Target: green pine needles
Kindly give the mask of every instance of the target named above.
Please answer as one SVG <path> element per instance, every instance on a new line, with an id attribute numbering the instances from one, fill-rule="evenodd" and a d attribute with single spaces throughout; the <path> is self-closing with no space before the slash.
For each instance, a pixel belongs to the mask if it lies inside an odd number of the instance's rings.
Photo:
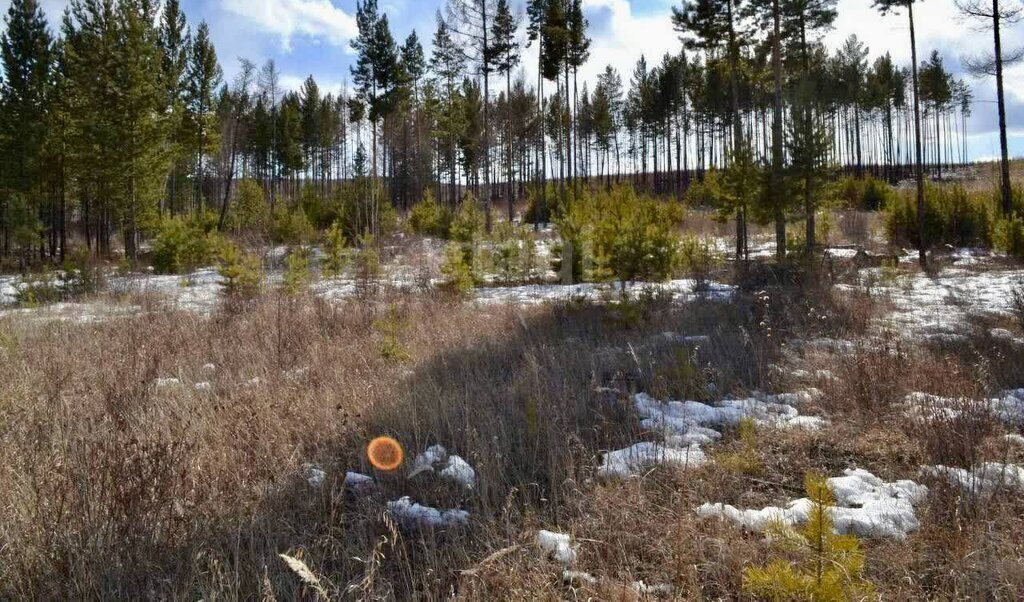
<path id="1" fill-rule="evenodd" d="M 828 508 L 834 504 L 834 498 L 823 475 L 812 473 L 806 476 L 805 488 L 812 505 L 808 523 L 798 530 L 780 525 L 772 530 L 773 540 L 786 556 L 761 567 L 747 567 L 743 573 L 743 591 L 757 598 L 776 601 L 791 600 L 809 600 L 817 602 L 826 602 L 864 599 L 872 594 L 874 588 L 863 576 L 865 556 L 856 537 L 835 534 Z"/>

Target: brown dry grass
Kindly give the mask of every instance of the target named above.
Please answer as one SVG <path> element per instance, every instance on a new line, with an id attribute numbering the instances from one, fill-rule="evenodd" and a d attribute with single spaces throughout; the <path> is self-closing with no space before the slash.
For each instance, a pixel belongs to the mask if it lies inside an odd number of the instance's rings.
<path id="1" fill-rule="evenodd" d="M 864 467 L 887 479 L 906 478 L 935 457 L 933 443 L 960 431 L 911 426 L 895 407 L 908 390 L 967 396 L 991 386 L 962 356 L 917 349 L 903 355 L 860 348 L 851 357 L 784 351 L 795 338 L 864 336 L 872 307 L 864 297 L 839 298 L 821 286 L 807 284 L 759 289 L 731 304 L 705 302 L 677 306 L 655 298 L 640 312 L 581 304 L 534 308 L 478 308 L 424 295 L 385 294 L 339 304 L 269 295 L 242 311 L 205 318 L 186 313 L 160 313 L 91 325 L 0 322 L 0 567 L 0 598 L 57 599 L 335 598 L 508 600 L 586 598 L 634 601 L 633 581 L 672 584 L 675 599 L 739 599 L 743 566 L 768 561 L 774 551 L 761 537 L 693 513 L 700 502 L 717 501 L 753 508 L 799 496 L 805 472 Z M 833 419 L 833 429 L 819 432 L 759 432 L 756 454 L 764 472 L 755 478 L 714 465 L 690 473 L 661 469 L 625 483 L 603 483 L 593 477 L 599 452 L 642 439 L 625 392 L 636 389 L 713 398 L 757 389 L 790 390 L 799 384 L 769 367 L 796 363 L 834 372 L 814 408 Z M 975 505 L 938 486 L 922 514 L 923 529 L 905 542 L 868 542 L 868 576 L 887 599 L 1012 597 L 1022 592 L 1020 501 L 1006 498 Z M 344 490 L 345 470 L 371 472 L 361 451 L 370 436 L 394 435 L 411 455 L 436 442 L 465 457 L 478 471 L 479 487 L 470 493 L 426 475 L 377 474 L 379 490 L 365 496 Z M 386 516 L 383 503 L 403 495 L 437 507 L 464 507 L 473 515 L 470 529 L 433 532 L 401 529 Z M 531 541 L 537 527 L 570 532 L 581 545 L 577 568 L 597 577 L 596 584 L 564 585 L 557 564 L 539 558 Z M 968 440 L 979 458 L 1021 460 L 995 443 L 996 427 Z M 696 353 L 656 338 L 662 331 L 712 336 Z M 395 319 L 405 362 L 385 352 L 384 323 Z M 315 463 L 328 473 L 322 489 L 310 488 L 303 473 L 304 463 Z M 293 572 L 279 554 L 302 560 L 320 585 Z M 712 453 L 735 452 L 735 438 L 729 434 Z M 156 379 L 174 376 L 182 385 L 157 387 Z M 602 385 L 617 388 L 619 395 L 597 392 Z"/>

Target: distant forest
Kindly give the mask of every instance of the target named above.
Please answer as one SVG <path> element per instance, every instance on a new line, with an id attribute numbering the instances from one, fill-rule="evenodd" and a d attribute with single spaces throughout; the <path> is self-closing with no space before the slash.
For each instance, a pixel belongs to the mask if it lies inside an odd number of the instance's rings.
<path id="1" fill-rule="evenodd" d="M 868 61 L 868 48 L 853 35 L 833 53 L 820 42 L 837 17 L 835 0 L 687 0 L 668 15 L 680 36 L 679 48 L 661 57 L 642 57 L 629 75 L 608 67 L 593 81 L 581 81 L 579 71 L 589 58 L 588 26 L 581 0 L 528 0 L 524 6 L 511 6 L 507 0 L 452 0 L 438 13 L 429 56 L 415 30 L 399 41 L 375 0 L 359 1 L 350 89 L 324 91 L 311 76 L 298 90 L 284 90 L 276 64 L 242 60 L 232 81 L 226 81 L 206 23 L 190 26 L 177 0 L 72 0 L 55 33 L 36 0 L 12 0 L 0 44 L 3 66 L 0 112 L 0 255 L 30 253 L 41 259 L 63 260 L 71 235 L 83 240 L 94 254 L 109 257 L 119 236 L 127 258 L 135 260 L 143 237 L 164 217 L 209 212 L 222 230 L 241 182 L 256 182 L 274 210 L 316 199 L 346 198 L 361 207 L 358 228 L 372 231 L 381 205 L 407 209 L 428 195 L 453 208 L 469 192 L 484 208 L 515 214 L 517 203 L 528 201 L 532 221 L 547 220 L 548 209 L 580 185 L 602 186 L 625 180 L 651 194 L 680 199 L 707 174 L 730 166 L 767 179 L 758 198 L 734 199 L 738 234 L 742 235 L 753 202 L 775 222 L 782 242 L 792 213 L 806 212 L 813 245 L 813 213 L 821 180 L 836 172 L 890 180 L 917 177 L 919 216 L 923 223 L 923 179 L 969 161 L 964 141 L 973 99 L 969 85 L 953 77 L 938 53 L 916 48 L 912 0 L 875 0 L 879 12 L 896 11 L 908 18 L 912 64 L 899 66 L 887 55 Z M 993 33 L 993 54 L 970 65 L 975 72 L 997 77 L 1003 156 L 1001 208 L 1006 215 L 1013 210 L 1006 157 L 1000 24 L 1017 20 L 1018 12 L 995 3 L 959 6 L 964 13 Z M 538 45 L 537 81 L 526 81 L 521 63 L 525 46 Z"/>

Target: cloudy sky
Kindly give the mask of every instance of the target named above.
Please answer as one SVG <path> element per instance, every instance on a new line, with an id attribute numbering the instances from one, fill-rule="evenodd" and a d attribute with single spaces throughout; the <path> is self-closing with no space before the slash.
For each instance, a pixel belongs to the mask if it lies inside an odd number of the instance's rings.
<path id="1" fill-rule="evenodd" d="M 323 88 L 339 88 L 348 78 L 352 58 L 348 42 L 355 33 L 355 0 L 181 0 L 191 23 L 208 21 L 222 64 L 230 76 L 241 56 L 260 62 L 273 57 L 278 63 L 288 85 L 295 86 L 312 73 Z M 639 56 L 644 53 L 650 62 L 657 62 L 664 53 L 677 51 L 680 43 L 669 22 L 670 7 L 681 0 L 583 0 L 593 39 L 591 58 L 583 74 L 590 78 L 610 63 L 627 77 Z M 961 57 L 991 48 L 991 34 L 960 18 L 952 0 L 932 0 L 921 5 L 916 15 L 919 54 L 922 59 L 933 49 L 939 50 L 951 71 L 962 72 Z M 854 33 L 870 47 L 872 57 L 889 51 L 899 63 L 908 64 L 910 56 L 906 15 L 879 16 L 868 0 L 838 0 L 839 19 L 824 40 L 833 48 Z M 974 114 L 969 125 L 969 147 L 973 157 L 984 158 L 998 154 L 994 82 L 968 79 L 975 91 Z M 388 14 L 395 37 L 401 40 L 415 28 L 427 51 L 435 26 L 435 14 L 446 0 L 379 0 L 380 8 Z M 1024 156 L 1024 64 L 1007 73 L 1011 152 Z M 1024 45 L 1024 24 L 1004 32 L 1004 49 Z M 54 23 L 66 4 L 66 0 L 40 0 Z M 537 58 L 528 51 L 524 60 L 529 78 Z M 523 0 L 511 0 L 513 7 L 522 11 Z M 5 11 L 10 0 L 0 0 L 0 7 Z"/>

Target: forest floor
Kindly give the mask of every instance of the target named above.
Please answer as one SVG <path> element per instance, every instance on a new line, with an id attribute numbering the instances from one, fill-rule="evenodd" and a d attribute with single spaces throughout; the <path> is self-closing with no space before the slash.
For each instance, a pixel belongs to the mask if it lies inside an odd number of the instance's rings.
<path id="1" fill-rule="evenodd" d="M 764 531 L 809 520 L 803 482 L 810 472 L 832 478 L 834 529 L 858 537 L 865 562 L 861 579 L 880 599 L 1021 599 L 1024 589 L 1024 309 L 1013 302 L 1024 268 L 980 250 L 944 249 L 926 274 L 905 251 L 893 267 L 857 267 L 854 246 L 882 251 L 870 219 L 840 215 L 834 249 L 810 270 L 783 286 L 762 256 L 771 254 L 767 232 L 755 232 L 752 265 L 743 278 L 723 266 L 703 291 L 684 278 L 623 299 L 611 286 L 542 284 L 480 287 L 469 301 L 454 301 L 436 292 L 442 244 L 405 237 L 386 250 L 384 278 L 368 288 L 354 277 L 313 283 L 310 294 L 292 298 L 270 291 L 245 308 L 221 308 L 217 271 L 205 268 L 185 278 L 143 273 L 110 277 L 105 292 L 81 302 L 29 307 L 10 306 L 20 280 L 0 277 L 0 383 L 0 598 L 319 599 L 732 599 L 744 597 L 744 569 L 784 560 L 797 567 L 815 564 L 814 550 L 782 546 Z M 405 463 L 395 472 L 376 471 L 366 459 L 365 444 L 378 434 L 394 437 L 405 448 Z M 696 216 L 686 227 L 728 249 L 728 229 Z"/>

